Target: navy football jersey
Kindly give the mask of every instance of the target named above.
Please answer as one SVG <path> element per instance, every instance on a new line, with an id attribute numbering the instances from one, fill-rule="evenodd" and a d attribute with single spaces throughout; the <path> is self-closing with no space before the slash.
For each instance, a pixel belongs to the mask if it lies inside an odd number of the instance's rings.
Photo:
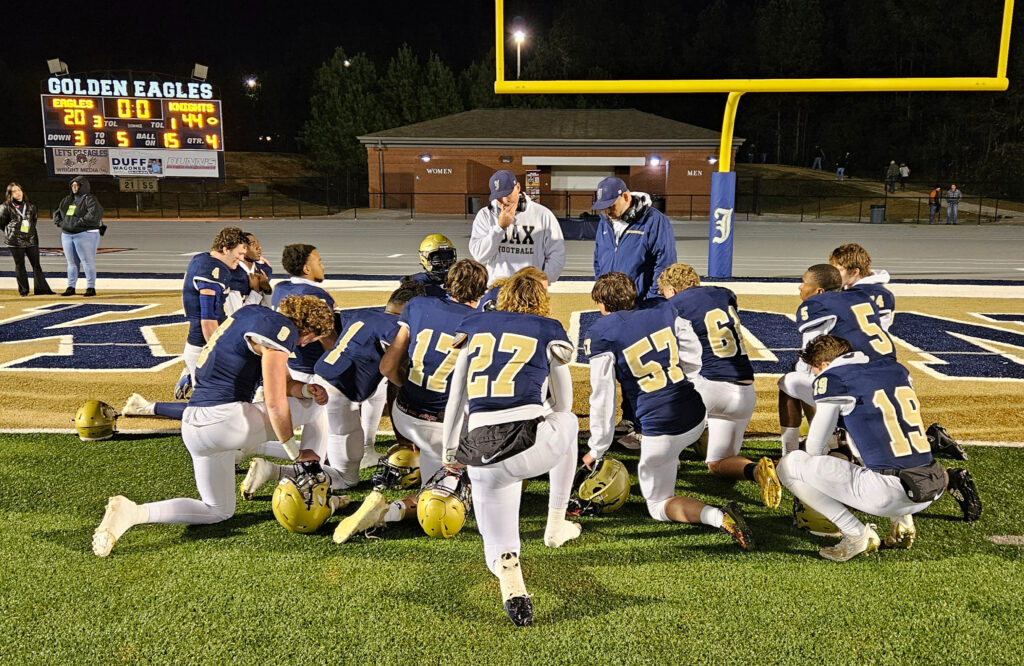
<path id="1" fill-rule="evenodd" d="M 201 289 L 210 289 L 217 293 L 214 309 L 219 323 L 224 321 L 224 303 L 230 290 L 231 269 L 224 263 L 207 252 L 203 252 L 192 257 L 186 271 L 182 293 L 182 300 L 186 318 L 189 324 L 187 343 L 199 347 L 206 344 L 201 325 L 199 294 Z"/>
<path id="2" fill-rule="evenodd" d="M 251 350 L 248 340 L 267 347 L 291 353 L 297 345 L 298 331 L 290 320 L 268 308 L 256 304 L 239 309 L 222 323 L 206 344 L 198 358 L 195 371 L 196 383 L 189 405 L 209 406 L 235 402 L 249 402 L 262 378 L 261 357 Z"/>
<path id="3" fill-rule="evenodd" d="M 707 412 L 700 396 L 679 365 L 679 346 L 675 331 L 676 310 L 667 300 L 651 300 L 649 305 L 628 311 L 618 311 L 602 317 L 591 326 L 583 349 L 590 358 L 608 352 L 615 357 L 615 375 L 621 386 L 623 395 L 639 421 L 641 433 L 647 435 L 675 435 L 691 430 L 703 421 Z"/>
<path id="4" fill-rule="evenodd" d="M 872 360 L 884 357 L 896 358 L 895 347 L 890 337 L 881 324 L 881 315 L 871 298 L 864 291 L 854 290 L 819 293 L 806 299 L 797 310 L 797 325 L 801 332 L 824 325 L 828 328 L 824 332 L 846 339 L 856 351 L 863 352 Z"/>
<path id="5" fill-rule="evenodd" d="M 714 286 L 698 286 L 689 288 L 676 294 L 669 301 L 676 309 L 680 317 L 689 321 L 702 347 L 700 375 L 709 380 L 731 382 L 753 380 L 754 376 L 752 366 L 743 344 L 735 294 L 730 289 Z"/>
<path id="6" fill-rule="evenodd" d="M 408 375 L 400 390 L 399 399 L 412 409 L 436 414 L 445 410 L 450 386 L 449 380 L 457 357 L 452 346 L 459 323 L 474 310 L 465 305 L 428 296 L 417 296 L 407 303 L 399 319 L 400 324 L 407 327 L 410 337 L 408 355 L 410 361 Z"/>
<path id="7" fill-rule="evenodd" d="M 303 296 L 312 295 L 324 300 L 333 312 L 334 300 L 326 290 L 311 281 L 301 278 L 292 277 L 289 281 L 280 281 L 274 288 L 272 299 L 272 305 L 276 309 L 285 297 L 293 295 Z M 289 359 L 289 368 L 307 374 L 313 373 L 316 364 L 325 351 L 324 347 L 318 340 L 296 349 L 294 357 Z"/>
<path id="8" fill-rule="evenodd" d="M 249 281 L 249 275 L 241 263 L 231 272 L 231 277 L 229 283 L 231 290 L 239 293 L 244 299 L 251 291 L 251 287 Z"/>
<path id="9" fill-rule="evenodd" d="M 499 285 L 488 290 L 480 300 L 477 307 L 477 311 L 491 311 L 497 309 L 497 301 L 501 287 Z"/>
<path id="10" fill-rule="evenodd" d="M 315 365 L 315 373 L 334 386 L 352 402 L 361 402 L 369 398 L 377 389 L 383 377 L 379 369 L 380 362 L 386 348 L 393 340 L 399 328 L 397 315 L 374 311 L 363 311 L 348 318 L 335 347 L 322 355 Z"/>
<path id="11" fill-rule="evenodd" d="M 888 331 L 888 325 L 891 321 L 895 310 L 895 300 L 894 296 L 890 290 L 882 284 L 876 282 L 866 283 L 866 285 L 863 280 L 846 289 L 849 291 L 856 291 L 867 295 L 879 311 L 883 327 Z"/>
<path id="12" fill-rule="evenodd" d="M 844 427 L 849 433 L 862 461 L 870 469 L 903 469 L 930 464 L 932 460 L 931 450 L 920 414 L 920 403 L 912 386 L 908 370 L 893 359 L 885 358 L 869 361 L 865 355 L 854 352 L 839 358 L 813 381 L 813 395 L 817 402 L 841 402 Z"/>
<path id="13" fill-rule="evenodd" d="M 444 300 L 448 299 L 448 294 L 442 281 L 438 280 L 432 273 L 422 272 L 408 276 L 408 278 L 413 280 L 418 283 L 424 285 L 425 289 L 425 295 L 430 297 L 437 298 Z"/>
<path id="14" fill-rule="evenodd" d="M 560 322 L 550 318 L 529 314 L 500 311 L 470 314 L 459 325 L 455 345 L 467 351 L 469 362 L 467 380 L 469 413 L 497 411 L 529 405 L 542 405 L 546 396 L 542 388 L 549 376 L 548 351 L 550 344 L 564 345 L 566 358 L 572 354 L 572 347 Z"/>

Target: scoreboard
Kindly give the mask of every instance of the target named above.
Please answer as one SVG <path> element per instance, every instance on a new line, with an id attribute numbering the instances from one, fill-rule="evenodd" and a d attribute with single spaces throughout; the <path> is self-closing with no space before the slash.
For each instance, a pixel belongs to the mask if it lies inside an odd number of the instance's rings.
<path id="1" fill-rule="evenodd" d="M 173 81 L 161 76 L 132 74 L 125 78 L 84 78 L 52 77 L 44 82 L 41 99 L 44 142 L 52 175 L 92 175 L 218 178 L 223 172 L 223 139 L 221 101 L 213 98 L 214 87 L 205 83 Z"/>
<path id="2" fill-rule="evenodd" d="M 69 97 L 43 94 L 42 99 L 44 129 L 47 147 L 93 147 L 222 150 L 221 115 L 221 104 L 219 100 L 201 101 L 134 98 L 88 97 Z"/>

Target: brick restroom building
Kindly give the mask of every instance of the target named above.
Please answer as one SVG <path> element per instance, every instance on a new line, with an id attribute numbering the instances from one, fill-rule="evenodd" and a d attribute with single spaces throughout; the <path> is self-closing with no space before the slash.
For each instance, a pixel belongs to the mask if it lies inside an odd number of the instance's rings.
<path id="1" fill-rule="evenodd" d="M 489 175 L 500 168 L 515 172 L 525 191 L 560 216 L 576 216 L 590 207 L 597 182 L 612 174 L 623 179 L 631 189 L 665 198 L 665 212 L 674 216 L 707 215 L 711 172 L 717 168 L 709 160 L 718 157 L 720 132 L 631 109 L 478 109 L 357 137 L 367 150 L 370 207 L 413 209 L 416 213 L 470 214 L 487 201 Z M 744 139 L 734 138 L 733 156 Z"/>

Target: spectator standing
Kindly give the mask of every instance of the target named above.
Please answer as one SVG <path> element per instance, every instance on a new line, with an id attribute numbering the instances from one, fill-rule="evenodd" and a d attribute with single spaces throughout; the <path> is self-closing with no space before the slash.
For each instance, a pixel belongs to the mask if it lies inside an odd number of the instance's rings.
<path id="1" fill-rule="evenodd" d="M 820 146 L 815 146 L 814 153 L 814 157 L 811 169 L 820 171 L 822 170 L 823 162 L 825 158 L 825 154 L 823 150 Z"/>
<path id="2" fill-rule="evenodd" d="M 909 179 L 910 171 L 909 167 L 905 163 L 901 163 L 899 168 L 900 174 L 900 181 L 901 191 L 905 191 L 906 187 L 907 180 Z"/>
<path id="3" fill-rule="evenodd" d="M 96 256 L 100 237 L 107 228 L 102 223 L 103 209 L 97 199 L 91 192 L 89 181 L 83 176 L 77 176 L 70 181 L 71 193 L 62 200 L 53 214 L 53 223 L 62 229 L 61 241 L 67 264 L 67 288 L 60 296 L 72 296 L 76 294 L 76 286 L 79 275 L 79 263 L 84 268 L 87 285 L 84 297 L 95 297 L 96 269 Z"/>
<path id="4" fill-rule="evenodd" d="M 929 224 L 933 223 L 939 214 L 941 207 L 942 191 L 941 186 L 936 185 L 929 193 Z"/>
<path id="5" fill-rule="evenodd" d="M 29 292 L 28 276 L 25 266 L 25 259 L 27 255 L 33 271 L 34 287 L 34 295 L 53 295 L 40 264 L 37 225 L 37 207 L 29 202 L 20 185 L 12 182 L 6 188 L 5 200 L 0 206 L 0 225 L 4 229 L 5 242 L 14 260 L 17 285 L 20 296 L 25 297 Z"/>
<path id="6" fill-rule="evenodd" d="M 844 181 L 846 169 L 847 169 L 851 153 L 847 152 L 839 158 L 836 163 L 836 180 L 840 181 Z"/>
<path id="7" fill-rule="evenodd" d="M 893 159 L 889 165 L 885 175 L 886 183 L 889 192 L 895 193 L 896 189 L 896 182 L 900 175 L 900 168 Z"/>
<path id="8" fill-rule="evenodd" d="M 474 220 L 469 245 L 471 256 L 487 268 L 489 283 L 509 277 L 524 267 L 534 266 L 546 274 L 550 283 L 557 282 L 565 263 L 565 243 L 560 224 L 551 211 L 523 194 L 515 175 L 509 170 L 499 170 L 492 175 L 489 181 L 490 194 L 489 205 L 478 212 Z"/>
<path id="9" fill-rule="evenodd" d="M 946 193 L 947 214 L 946 224 L 957 224 L 958 206 L 962 197 L 962 194 L 955 184 L 951 184 L 950 188 Z"/>

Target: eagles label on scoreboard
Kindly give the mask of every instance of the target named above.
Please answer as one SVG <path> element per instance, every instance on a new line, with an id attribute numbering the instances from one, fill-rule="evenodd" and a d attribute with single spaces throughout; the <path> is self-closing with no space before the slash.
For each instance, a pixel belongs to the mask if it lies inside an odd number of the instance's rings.
<path id="1" fill-rule="evenodd" d="M 43 82 L 41 99 L 44 139 L 51 176 L 104 174 L 121 177 L 156 177 L 219 178 L 223 171 L 223 140 L 221 104 L 212 85 L 204 82 L 170 80 L 164 75 L 131 73 L 125 78 L 106 77 L 98 78 L 51 77 Z"/>

